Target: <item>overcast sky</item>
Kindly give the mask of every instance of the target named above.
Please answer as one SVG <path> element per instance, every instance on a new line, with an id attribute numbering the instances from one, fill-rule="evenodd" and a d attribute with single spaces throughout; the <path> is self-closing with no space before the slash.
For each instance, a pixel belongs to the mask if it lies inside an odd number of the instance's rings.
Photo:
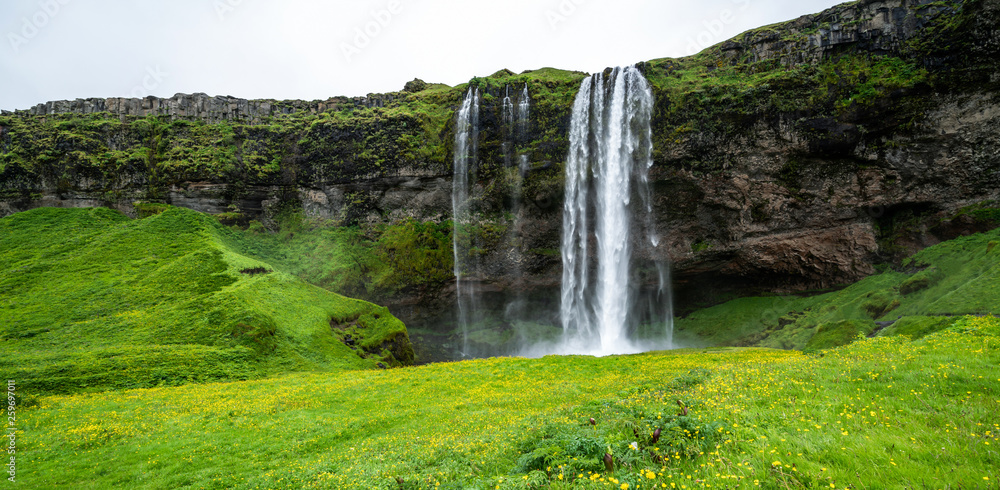
<path id="1" fill-rule="evenodd" d="M 26 109 L 43 101 L 93 97 L 138 96 L 201 92 L 247 98 L 306 99 L 395 91 L 414 78 L 453 85 L 506 68 L 516 72 L 548 66 L 590 72 L 657 58 L 684 56 L 753 28 L 820 11 L 837 3 L 830 0 L 519 0 L 498 1 L 465 0 L 1 0 L 0 31 L 5 34 L 0 51 L 0 110 Z"/>

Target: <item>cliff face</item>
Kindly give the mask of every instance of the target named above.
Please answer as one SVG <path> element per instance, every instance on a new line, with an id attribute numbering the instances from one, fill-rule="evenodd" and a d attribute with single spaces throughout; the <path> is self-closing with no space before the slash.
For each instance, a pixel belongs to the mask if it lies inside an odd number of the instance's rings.
<path id="1" fill-rule="evenodd" d="M 855 280 L 874 271 L 873 265 L 989 224 L 970 221 L 955 223 L 950 219 L 960 207 L 996 197 L 1000 175 L 1000 107 L 996 96 L 998 36 L 990 24 L 998 18 L 997 2 L 862 2 L 838 6 L 825 12 L 743 34 L 701 55 L 707 72 L 736 69 L 746 82 L 740 85 L 710 84 L 703 91 L 661 98 L 661 125 L 656 129 L 658 158 L 657 179 L 664 188 L 661 226 L 672 231 L 669 246 L 682 282 L 781 290 L 825 288 Z M 671 76 L 685 69 L 670 61 L 650 64 Z M 784 74 L 763 78 L 752 72 L 770 68 Z M 692 107 L 701 107 L 702 116 L 689 113 Z"/>
<path id="2" fill-rule="evenodd" d="M 689 58 L 655 60 L 639 65 L 655 89 L 653 186 L 657 229 L 666 239 L 655 253 L 672 258 L 678 294 L 691 297 L 735 290 L 790 291 L 831 287 L 858 279 L 909 250 L 991 225 L 957 212 L 962 207 L 1000 197 L 1000 102 L 997 98 L 1000 8 L 998 0 L 926 1 L 858 1 L 788 22 L 750 31 Z M 0 215 L 41 205 L 74 206 L 110 205 L 131 212 L 133 201 L 162 201 L 212 213 L 237 211 L 266 223 L 281 209 L 302 208 L 307 215 L 347 223 L 393 223 L 406 218 L 441 221 L 450 218 L 452 115 L 466 89 L 414 83 L 404 92 L 356 99 L 336 98 L 321 102 L 252 101 L 199 94 L 162 99 L 96 99 L 43 104 L 25 112 L 0 115 Z M 475 171 L 474 208 L 488 232 L 477 238 L 483 252 L 476 275 L 484 292 L 558 285 L 564 160 L 570 107 L 583 74 L 546 69 L 522 74 L 503 72 L 469 82 L 483 91 L 479 164 Z M 515 132 L 502 120 L 501 101 L 508 88 L 527 85 L 533 106 L 527 131 Z M 522 175 L 510 162 L 512 153 L 529 158 L 531 168 Z M 440 290 L 418 296 L 449 302 Z"/>
<path id="3" fill-rule="evenodd" d="M 203 93 L 189 94 L 178 94 L 168 99 L 153 97 L 137 98 L 102 98 L 79 99 L 72 101 L 55 101 L 39 104 L 24 112 L 34 116 L 42 116 L 67 113 L 80 114 L 108 113 L 120 117 L 137 117 L 160 116 L 171 118 L 193 119 L 211 123 L 216 123 L 225 121 L 258 123 L 279 116 L 301 114 L 316 114 L 356 107 L 383 107 L 394 100 L 393 95 L 374 94 L 367 97 L 337 97 L 322 101 L 301 101 L 249 100 L 226 96 L 209 96 Z"/>

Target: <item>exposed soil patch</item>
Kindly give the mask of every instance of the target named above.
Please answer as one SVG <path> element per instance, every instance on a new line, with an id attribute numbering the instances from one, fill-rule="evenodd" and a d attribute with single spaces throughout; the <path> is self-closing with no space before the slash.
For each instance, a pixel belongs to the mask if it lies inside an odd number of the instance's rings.
<path id="1" fill-rule="evenodd" d="M 357 327 L 360 316 L 356 316 L 356 317 L 344 319 L 336 318 L 331 318 L 329 322 L 330 326 L 333 331 L 337 331 L 338 330 L 343 331 L 351 329 Z"/>
<path id="2" fill-rule="evenodd" d="M 269 270 L 262 267 L 258 267 L 254 268 L 249 268 L 243 269 L 239 272 L 246 275 L 253 276 L 263 274 L 268 274 L 274 272 L 271 270 Z"/>
<path id="3" fill-rule="evenodd" d="M 879 322 L 875 322 L 876 328 L 866 336 L 869 338 L 873 338 L 877 336 L 880 332 L 886 328 L 890 327 L 902 318 L 901 316 L 895 320 L 889 321 Z"/>

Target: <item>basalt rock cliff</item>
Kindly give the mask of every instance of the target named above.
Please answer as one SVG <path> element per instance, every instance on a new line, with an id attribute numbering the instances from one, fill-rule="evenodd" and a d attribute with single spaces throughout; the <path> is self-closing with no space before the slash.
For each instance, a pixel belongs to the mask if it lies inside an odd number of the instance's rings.
<path id="1" fill-rule="evenodd" d="M 787 22 L 752 30 L 688 58 L 654 60 L 638 64 L 654 87 L 654 165 L 651 171 L 657 229 L 665 239 L 654 253 L 673 260 L 677 295 L 711 300 L 716 293 L 823 289 L 855 281 L 908 252 L 954 236 L 996 226 L 968 210 L 993 204 L 1000 188 L 1000 32 L 1000 0 L 861 0 Z M 0 215 L 39 206 L 111 206 L 135 214 L 134 202 L 162 202 L 275 226 L 273 218 L 285 209 L 302 209 L 307 216 L 347 225 L 449 220 L 455 110 L 468 86 L 480 87 L 483 102 L 473 208 L 483 224 L 475 277 L 484 292 L 548 288 L 558 284 L 564 162 L 571 104 L 584 73 L 546 69 L 518 74 L 502 71 L 455 88 L 414 81 L 399 93 L 322 101 L 254 101 L 198 94 L 162 99 L 92 99 L 49 103 L 0 116 Z M 447 280 L 432 288 L 402 289 L 396 298 L 375 300 L 410 305 L 398 314 L 404 319 L 451 303 Z M 501 99 L 527 84 L 532 114 L 525 131 L 513 131 L 502 115 Z M 529 158 L 525 172 L 511 164 L 512 154 Z"/>

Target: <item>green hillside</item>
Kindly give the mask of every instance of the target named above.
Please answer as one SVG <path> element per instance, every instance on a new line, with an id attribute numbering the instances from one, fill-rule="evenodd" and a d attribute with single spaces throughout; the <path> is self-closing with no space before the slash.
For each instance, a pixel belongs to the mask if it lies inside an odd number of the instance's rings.
<path id="1" fill-rule="evenodd" d="M 683 343 L 694 345 L 753 345 L 776 348 L 813 350 L 846 344 L 859 335 L 886 335 L 903 334 L 918 337 L 950 325 L 949 318 L 956 315 L 982 315 L 1000 312 L 1000 228 L 990 232 L 963 237 L 928 248 L 907 259 L 898 270 L 887 270 L 838 291 L 806 297 L 780 296 L 743 298 L 698 311 L 676 321 L 677 337 Z"/>
<path id="2" fill-rule="evenodd" d="M 405 327 L 384 308 L 340 296 L 276 271 L 268 264 L 238 254 L 223 245 L 219 235 L 222 228 L 213 218 L 186 209 L 161 207 L 145 219 L 133 220 L 108 209 L 37 209 L 0 220 L 0 371 L 38 393 L 58 393 L 182 384 L 194 381 L 250 379 L 287 371 L 374 368 L 377 364 L 398 365 L 413 362 Z M 343 341 L 349 334 L 355 345 L 351 348 Z"/>

